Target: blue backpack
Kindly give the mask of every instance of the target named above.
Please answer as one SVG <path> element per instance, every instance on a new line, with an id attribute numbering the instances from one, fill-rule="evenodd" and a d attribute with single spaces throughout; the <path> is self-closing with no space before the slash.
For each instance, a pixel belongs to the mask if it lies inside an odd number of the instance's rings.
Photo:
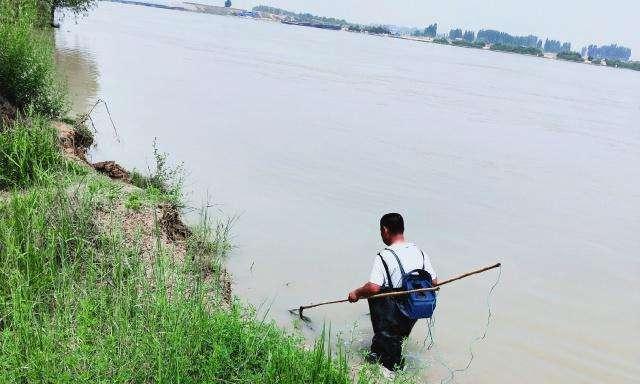
<path id="1" fill-rule="evenodd" d="M 423 292 L 413 293 L 403 296 L 395 297 L 396 304 L 401 312 L 407 317 L 411 319 L 416 319 L 431 318 L 436 306 L 436 295 L 435 291 L 427 291 Z M 405 291 L 432 287 L 432 279 L 430 275 L 424 268 L 424 255 L 421 251 L 423 258 L 423 268 L 413 270 L 406 274 L 397 254 L 392 249 L 384 248 L 393 254 L 400 268 L 402 289 Z M 386 272 L 389 286 L 393 288 L 391 279 L 388 267 L 383 257 L 379 254 Z"/>

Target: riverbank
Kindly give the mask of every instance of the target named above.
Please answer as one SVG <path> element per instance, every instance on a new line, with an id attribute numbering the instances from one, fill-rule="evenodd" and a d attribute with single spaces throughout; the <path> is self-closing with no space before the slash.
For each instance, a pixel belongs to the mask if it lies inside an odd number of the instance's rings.
<path id="1" fill-rule="evenodd" d="M 180 218 L 180 210 L 185 204 L 179 167 L 171 167 L 168 157 L 154 146 L 155 167 L 147 173 L 126 170 L 113 162 L 91 163 L 88 151 L 92 143 L 91 132 L 85 125 L 86 116 L 68 117 L 64 87 L 56 78 L 51 34 L 35 1 L 23 0 L 19 2 L 0 0 L 0 92 L 3 112 L 0 121 L 0 257 L 3 263 L 0 281 L 0 381 L 8 383 L 29 382 L 242 382 L 292 383 L 309 382 L 342 383 L 376 381 L 379 375 L 374 365 L 352 371 L 349 354 L 345 349 L 331 350 L 328 335 L 321 337 L 311 349 L 303 347 L 301 336 L 283 331 L 272 323 L 256 317 L 254 310 L 231 297 L 229 278 L 223 265 L 230 246 L 228 221 L 203 214 L 196 226 L 186 226 Z"/>
<path id="2" fill-rule="evenodd" d="M 99 0 L 101 1 L 182 11 L 201 13 L 222 16 L 249 17 L 257 20 L 278 22 L 284 24 L 305 27 L 381 36 L 425 43 L 433 43 L 458 47 L 480 49 L 539 57 L 547 59 L 633 70 L 640 71 L 640 62 L 599 59 L 591 59 L 583 56 L 577 52 L 567 52 L 551 53 L 543 51 L 540 47 L 511 45 L 499 43 L 494 44 L 481 40 L 465 40 L 461 38 L 452 39 L 444 35 L 431 37 L 413 35 L 405 33 L 393 33 L 388 26 L 380 25 L 366 25 L 354 24 L 341 19 L 317 16 L 306 13 L 300 14 L 277 8 L 265 6 L 258 6 L 250 10 L 236 8 L 216 6 L 191 2 L 175 3 L 180 5 L 170 5 L 131 0 Z"/>

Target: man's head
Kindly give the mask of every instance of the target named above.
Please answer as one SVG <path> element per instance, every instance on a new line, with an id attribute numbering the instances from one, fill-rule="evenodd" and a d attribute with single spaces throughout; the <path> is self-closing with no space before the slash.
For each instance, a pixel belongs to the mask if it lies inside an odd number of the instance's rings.
<path id="1" fill-rule="evenodd" d="M 401 215 L 397 213 L 386 213 L 380 220 L 380 230 L 382 239 L 385 245 L 390 245 L 399 240 L 404 240 L 404 221 Z"/>

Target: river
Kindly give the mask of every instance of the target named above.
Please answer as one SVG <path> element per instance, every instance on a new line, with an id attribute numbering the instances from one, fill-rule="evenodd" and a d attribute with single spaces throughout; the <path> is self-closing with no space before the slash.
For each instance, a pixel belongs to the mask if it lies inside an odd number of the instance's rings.
<path id="1" fill-rule="evenodd" d="M 114 159 L 126 166 L 143 169 L 152 164 L 152 141 L 176 160 L 185 161 L 190 202 L 195 207 L 212 200 L 216 214 L 240 216 L 233 229 L 235 248 L 228 260 L 237 296 L 269 311 L 269 317 L 285 327 L 293 326 L 287 309 L 309 302 L 345 297 L 349 290 L 365 282 L 380 242 L 377 223 L 381 214 L 396 210 L 405 216 L 408 237 L 428 252 L 441 279 L 501 260 L 502 277 L 490 301 L 493 315 L 486 339 L 474 345 L 475 358 L 469 370 L 455 376 L 459 383 L 630 383 L 640 379 L 640 138 L 640 73 L 529 57 L 243 19 L 102 3 L 85 18 L 66 17 L 56 37 L 60 65 L 69 82 L 75 112 L 85 111 L 98 98 L 106 100 L 117 129 L 117 138 L 101 106 L 93 116 L 98 130 L 94 160 Z M 436 312 L 435 349 L 425 349 L 426 325 L 417 326 L 407 347 L 411 369 L 432 383 L 448 378 L 445 365 L 458 369 L 467 363 L 469 342 L 482 333 L 487 315 L 487 293 L 497 277 L 495 271 L 443 287 Z M 306 312 L 318 325 L 325 321 L 350 340 L 353 350 L 367 347 L 371 333 L 365 302 L 322 307 Z M 319 328 L 304 331 L 309 341 L 319 334 Z"/>

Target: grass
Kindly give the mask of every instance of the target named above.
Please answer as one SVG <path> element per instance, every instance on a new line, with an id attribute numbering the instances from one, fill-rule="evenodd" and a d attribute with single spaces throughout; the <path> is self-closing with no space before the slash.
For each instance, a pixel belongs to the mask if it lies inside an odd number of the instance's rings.
<path id="1" fill-rule="evenodd" d="M 123 219 L 135 212 L 156 212 L 159 204 L 181 205 L 183 201 L 181 167 L 169 167 L 166 155 L 153 146 L 157 166 L 146 175 L 136 172 L 132 177 L 139 190 L 116 183 L 62 156 L 50 118 L 61 115 L 65 110 L 64 93 L 56 79 L 52 55 L 53 45 L 49 32 L 41 31 L 36 0 L 0 0 L 0 93 L 18 106 L 22 116 L 0 129 L 0 383 L 202 383 L 370 383 L 380 374 L 374 366 L 366 366 L 354 375 L 349 367 L 350 354 L 340 344 L 333 350 L 330 332 L 324 333 L 310 349 L 302 347 L 302 336 L 285 331 L 257 316 L 251 308 L 236 301 L 223 306 L 223 260 L 230 249 L 229 232 L 233 220 L 203 218 L 183 244 L 184 257 L 178 257 L 174 245 L 165 244 L 157 214 L 151 214 L 154 230 L 147 234 L 140 228 L 127 228 Z M 98 215 L 115 215 L 124 209 L 124 216 L 98 221 Z"/>
<path id="2" fill-rule="evenodd" d="M 0 0 L 0 93 L 19 108 L 30 106 L 37 112 L 47 116 L 56 117 L 63 115 L 67 110 L 67 103 L 63 87 L 57 76 L 55 68 L 53 35 L 50 30 L 43 30 L 38 27 L 42 22 L 37 0 Z"/>
<path id="3" fill-rule="evenodd" d="M 230 249 L 229 230 L 232 221 L 211 220 L 205 215 L 186 242 L 186 256 L 183 263 L 176 263 L 174 256 L 159 240 L 154 242 L 152 265 L 141 257 L 142 240 L 128 241 L 121 219 L 113 218 L 109 227 L 98 227 L 96 214 L 122 203 L 128 211 L 151 209 L 174 198 L 151 183 L 144 189 L 129 189 L 99 174 L 79 172 L 61 156 L 55 142 L 55 135 L 47 118 L 34 116 L 18 121 L 0 134 L 4 198 L 0 199 L 0 377 L 2 383 L 46 382 L 57 383 L 129 382 L 134 383 L 162 382 L 179 383 L 214 382 L 253 383 L 290 383 L 311 382 L 334 383 L 369 382 L 377 371 L 366 369 L 354 379 L 348 365 L 349 355 L 344 349 L 331 350 L 330 334 L 323 335 L 311 349 L 303 348 L 301 338 L 257 317 L 251 309 L 235 301 L 229 310 L 220 305 L 221 276 L 224 258 Z M 159 177 L 172 186 L 178 182 Z"/>
<path id="4" fill-rule="evenodd" d="M 33 113 L 24 118 L 20 118 L 6 127 L 0 136 L 0 189 L 23 188 L 32 185 L 50 182 L 64 172 L 78 174 L 87 173 L 84 169 L 76 164 L 68 161 L 63 157 L 58 146 L 56 133 L 49 120 L 41 115 Z"/>
<path id="5" fill-rule="evenodd" d="M 155 164 L 155 169 L 148 169 L 148 174 L 144 174 L 140 171 L 134 169 L 131 173 L 131 183 L 147 192 L 148 197 L 153 198 L 153 195 L 163 196 L 172 203 L 178 206 L 184 206 L 184 197 L 182 192 L 183 188 L 184 178 L 183 174 L 184 172 L 183 163 L 176 166 L 170 166 L 168 162 L 168 154 L 159 151 L 157 143 L 154 139 L 153 145 L 153 149 Z M 138 204 L 133 201 L 132 204 Z"/>
<path id="6" fill-rule="evenodd" d="M 40 382 L 62 383 L 127 382 L 140 383 L 155 382 L 188 383 L 204 382 L 265 383 L 299 383 L 303 382 L 352 383 L 345 350 L 329 350 L 329 335 L 320 338 L 311 350 L 301 349 L 301 339 L 255 317 L 254 313 L 236 302 L 229 311 L 211 303 L 210 292 L 216 292 L 217 280 L 205 280 L 199 272 L 201 259 L 190 253 L 185 264 L 174 263 L 168 250 L 159 245 L 154 249 L 155 263 L 146 266 L 139 256 L 140 243 L 126 243 L 122 228 L 96 228 L 93 219 L 97 203 L 123 198 L 117 194 L 124 193 L 100 176 L 86 183 L 87 188 L 72 188 L 54 184 L 13 194 L 0 205 L 0 261 L 3 265 L 0 275 L 0 383 Z M 222 257 L 228 241 L 223 234 L 216 237 L 205 231 L 216 226 L 202 225 L 201 239 L 211 242 L 210 247 L 217 250 L 216 261 Z M 188 247 L 188 252 L 203 252 L 200 247 Z"/>

